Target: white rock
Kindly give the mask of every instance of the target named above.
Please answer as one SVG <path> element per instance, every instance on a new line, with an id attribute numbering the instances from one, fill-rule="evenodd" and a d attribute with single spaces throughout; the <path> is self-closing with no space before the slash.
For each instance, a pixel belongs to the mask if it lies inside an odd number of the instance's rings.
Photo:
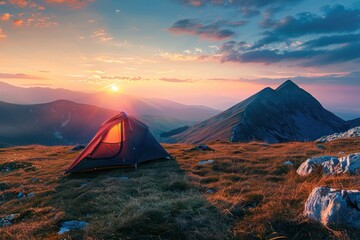
<path id="1" fill-rule="evenodd" d="M 200 165 L 207 164 L 211 164 L 215 162 L 215 160 L 201 160 L 203 161 L 199 161 L 198 164 Z"/>
<path id="2" fill-rule="evenodd" d="M 360 153 L 354 153 L 356 154 L 351 154 L 347 156 L 338 158 L 334 156 L 324 156 L 312 158 L 307 159 L 306 161 L 301 164 L 297 170 L 297 173 L 302 176 L 306 176 L 314 172 L 316 168 L 321 167 L 323 174 L 327 175 L 331 174 L 333 175 L 346 173 L 354 175 L 360 174 Z"/>
<path id="3" fill-rule="evenodd" d="M 347 138 L 356 137 L 360 137 L 360 126 L 353 128 L 348 130 L 348 131 L 340 133 L 335 133 L 331 135 L 323 136 L 315 141 L 320 142 L 327 142 L 332 141 L 338 139 Z"/>
<path id="4" fill-rule="evenodd" d="M 307 200 L 305 204 L 304 215 L 315 221 L 320 222 L 325 225 L 343 226 L 355 228 L 360 228 L 360 191 L 356 190 L 341 190 L 333 189 L 329 187 L 317 187 L 312 191 Z"/>
<path id="5" fill-rule="evenodd" d="M 292 166 L 294 164 L 290 161 L 287 161 L 283 163 L 283 165 Z"/>
<path id="6" fill-rule="evenodd" d="M 315 171 L 316 168 L 320 166 L 325 162 L 329 161 L 332 159 L 337 159 L 337 157 L 333 156 L 319 156 L 321 157 L 316 157 L 307 159 L 307 160 L 300 165 L 296 172 L 300 175 L 302 176 L 306 176 L 310 174 Z"/>

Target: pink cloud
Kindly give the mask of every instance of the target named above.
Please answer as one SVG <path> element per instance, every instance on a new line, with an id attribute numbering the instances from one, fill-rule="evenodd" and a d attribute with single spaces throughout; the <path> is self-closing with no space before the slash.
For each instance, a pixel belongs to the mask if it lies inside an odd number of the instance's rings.
<path id="1" fill-rule="evenodd" d="M 0 28 L 0 39 L 3 39 L 7 37 L 8 36 L 4 33 L 3 29 Z"/>
<path id="2" fill-rule="evenodd" d="M 102 28 L 100 29 L 99 29 L 93 32 L 93 33 L 92 37 L 98 39 L 103 42 L 107 42 L 108 41 L 113 40 L 113 37 L 112 37 L 105 31 L 106 30 Z"/>
<path id="3" fill-rule="evenodd" d="M 8 21 L 10 18 L 10 14 L 9 13 L 5 13 L 0 17 L 1 21 Z"/>
<path id="4" fill-rule="evenodd" d="M 9 3 L 13 5 L 15 5 L 21 8 L 27 7 L 29 4 L 30 3 L 26 0 L 9 0 Z"/>
<path id="5" fill-rule="evenodd" d="M 50 4 L 54 4 L 65 5 L 72 8 L 77 9 L 85 7 L 88 4 L 92 2 L 94 2 L 97 0 L 43 0 L 47 3 Z"/>
<path id="6" fill-rule="evenodd" d="M 45 10 L 45 7 L 38 4 L 32 0 L 9 0 L 9 3 L 16 6 L 20 8 L 27 8 L 25 7 L 34 8 L 40 10 Z M 4 5 L 7 3 L 1 4 L 4 2 L 0 2 L 0 5 Z"/>
<path id="7" fill-rule="evenodd" d="M 24 26 L 23 25 L 23 20 L 19 19 L 15 19 L 14 21 L 13 19 L 13 24 L 18 27 Z"/>

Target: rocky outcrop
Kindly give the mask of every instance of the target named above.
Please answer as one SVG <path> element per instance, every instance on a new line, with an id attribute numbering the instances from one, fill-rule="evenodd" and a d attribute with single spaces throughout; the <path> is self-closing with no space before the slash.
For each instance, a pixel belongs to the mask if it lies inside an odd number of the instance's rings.
<path id="1" fill-rule="evenodd" d="M 73 221 L 68 221 L 62 222 L 62 224 L 60 230 L 59 229 L 58 234 L 62 234 L 73 230 L 81 230 L 85 228 L 88 224 L 87 222 L 81 221 L 71 220 Z"/>
<path id="2" fill-rule="evenodd" d="M 302 176 L 306 176 L 316 171 L 316 169 L 321 168 L 321 171 L 326 175 L 333 174 L 331 175 L 346 173 L 354 175 L 360 174 L 360 153 L 354 153 L 356 154 L 351 154 L 347 156 L 338 158 L 334 156 L 322 156 L 318 157 L 310 158 L 301 164 L 297 170 L 297 173 Z"/>
<path id="3" fill-rule="evenodd" d="M 360 191 L 356 190 L 345 190 L 333 189 L 329 187 L 319 187 L 314 189 L 309 196 L 305 204 L 304 215 L 315 221 L 319 222 L 327 226 L 342 226 L 360 229 Z"/>
<path id="4" fill-rule="evenodd" d="M 360 137 L 360 126 L 354 128 L 352 128 L 345 132 L 330 134 L 332 135 L 323 136 L 315 141 L 319 142 L 327 142 L 332 141 L 338 139 L 351 138 L 356 137 Z"/>

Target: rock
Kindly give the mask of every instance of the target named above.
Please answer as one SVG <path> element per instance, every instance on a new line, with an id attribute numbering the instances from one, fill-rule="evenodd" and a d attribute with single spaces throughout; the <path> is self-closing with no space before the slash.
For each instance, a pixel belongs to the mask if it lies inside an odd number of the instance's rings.
<path id="1" fill-rule="evenodd" d="M 340 154 L 345 154 L 345 152 L 341 151 L 337 153 L 339 154 L 342 155 Z"/>
<path id="2" fill-rule="evenodd" d="M 85 187 L 89 185 L 89 183 L 85 183 L 87 182 L 83 183 L 78 187 L 81 188 Z"/>
<path id="3" fill-rule="evenodd" d="M 356 137 L 360 137 L 360 126 L 354 128 L 352 128 L 345 132 L 339 133 L 335 133 L 330 135 L 324 136 L 316 140 L 318 142 L 327 142 L 332 141 L 338 139 L 349 138 Z"/>
<path id="4" fill-rule="evenodd" d="M 200 151 L 198 150 L 203 151 L 215 151 L 215 150 L 211 148 L 204 144 L 203 144 L 196 146 L 186 151 Z"/>
<path id="5" fill-rule="evenodd" d="M 287 161 L 283 163 L 283 165 L 292 166 L 294 164 L 290 161 Z"/>
<path id="6" fill-rule="evenodd" d="M 207 189 L 206 193 L 211 194 L 215 192 L 215 190 L 210 188 L 208 189 Z"/>
<path id="7" fill-rule="evenodd" d="M 11 222 L 20 215 L 18 214 L 10 214 L 10 215 L 3 218 L 0 218 L 0 227 L 3 227 L 10 226 L 14 223 Z"/>
<path id="8" fill-rule="evenodd" d="M 87 146 L 85 145 L 77 145 L 75 146 L 71 149 L 68 151 L 71 152 L 78 151 L 83 149 Z"/>
<path id="9" fill-rule="evenodd" d="M 66 232 L 68 232 L 72 230 L 81 230 L 85 228 L 88 224 L 87 222 L 81 221 L 71 220 L 73 221 L 68 221 L 62 222 L 62 224 L 60 230 L 59 229 L 58 234 L 62 234 Z"/>
<path id="10" fill-rule="evenodd" d="M 19 192 L 18 194 L 18 198 L 20 198 L 24 197 L 24 193 L 23 192 Z"/>
<path id="11" fill-rule="evenodd" d="M 203 161 L 199 161 L 198 164 L 201 165 L 207 164 L 211 164 L 215 162 L 215 160 L 201 160 Z"/>
<path id="12" fill-rule="evenodd" d="M 35 183 L 39 181 L 41 179 L 37 178 L 32 178 L 31 181 L 31 183 Z"/>
<path id="13" fill-rule="evenodd" d="M 27 197 L 29 197 L 30 198 L 35 196 L 35 194 L 36 193 L 32 192 L 28 194 L 27 193 Z"/>
<path id="14" fill-rule="evenodd" d="M 343 226 L 360 229 L 360 191 L 356 190 L 343 190 L 333 189 L 329 187 L 316 187 L 311 193 L 306 201 L 305 206 L 304 214 L 312 220 L 320 222 L 326 226 Z"/>
<path id="15" fill-rule="evenodd" d="M 316 145 L 318 149 L 324 150 L 325 148 L 323 145 L 319 144 Z"/>
<path id="16" fill-rule="evenodd" d="M 321 167 L 323 174 L 327 175 L 332 174 L 332 175 L 346 173 L 354 175 L 360 174 L 360 153 L 354 153 L 356 154 L 351 154 L 347 156 L 338 158 L 334 156 L 325 156 L 310 158 L 303 162 L 297 170 L 297 173 L 302 176 L 306 176 L 310 174 L 316 170 L 316 168 Z"/>

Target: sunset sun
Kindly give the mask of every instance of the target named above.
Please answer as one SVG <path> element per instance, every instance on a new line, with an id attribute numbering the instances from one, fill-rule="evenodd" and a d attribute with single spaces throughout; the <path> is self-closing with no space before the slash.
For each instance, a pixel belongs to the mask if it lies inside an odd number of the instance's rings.
<path id="1" fill-rule="evenodd" d="M 111 86 L 111 91 L 116 92 L 120 91 L 119 90 L 118 86 L 114 85 Z"/>

